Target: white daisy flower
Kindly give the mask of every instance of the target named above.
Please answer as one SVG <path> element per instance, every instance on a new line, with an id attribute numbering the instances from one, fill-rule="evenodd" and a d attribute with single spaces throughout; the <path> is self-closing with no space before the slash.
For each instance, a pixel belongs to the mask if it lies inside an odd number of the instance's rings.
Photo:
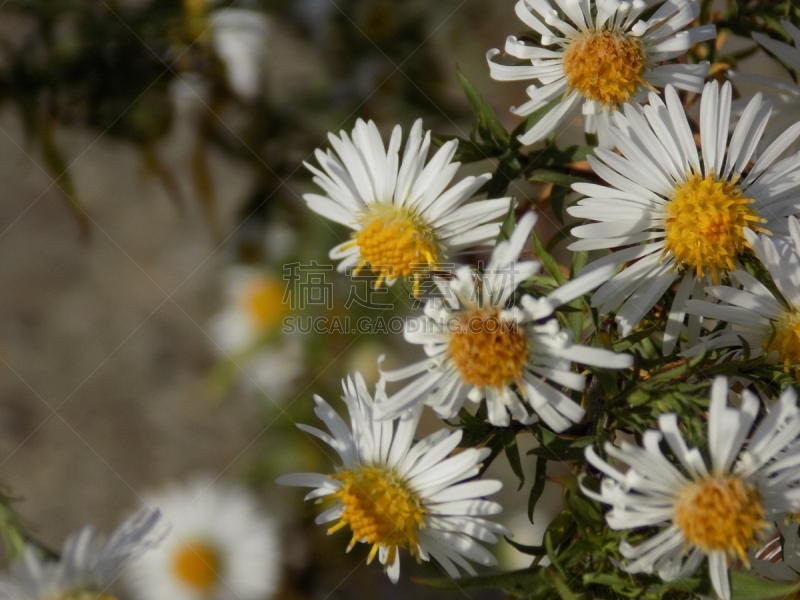
<path id="1" fill-rule="evenodd" d="M 506 427 L 510 421 L 509 413 L 521 422 L 531 423 L 538 416 L 555 430 L 561 431 L 583 418 L 584 410 L 559 389 L 564 387 L 581 392 L 586 378 L 573 371 L 573 363 L 605 368 L 626 368 L 632 365 L 632 356 L 572 343 L 572 332 L 561 331 L 557 318 L 550 318 L 555 308 L 591 290 L 613 273 L 613 268 L 593 273 L 591 277 L 573 280 L 544 298 L 523 297 L 520 301 L 524 309 L 508 306 L 518 286 L 540 270 L 538 261 L 517 261 L 536 221 L 536 213 L 528 212 L 519 222 L 510 239 L 497 245 L 483 276 L 477 276 L 468 266 L 457 270 L 454 280 L 437 280 L 443 297 L 429 299 L 423 316 L 408 319 L 404 333 L 407 342 L 424 346 L 427 359 L 401 369 L 383 373 L 384 380 L 392 382 L 418 376 L 415 380 L 376 407 L 379 418 L 392 417 L 420 402 L 430 405 L 443 418 L 454 418 L 467 399 L 477 403 L 485 398 L 490 423 Z"/>
<path id="2" fill-rule="evenodd" d="M 685 354 L 692 355 L 702 350 L 725 347 L 732 349 L 730 358 L 737 358 L 742 355 L 744 342 L 749 346 L 751 358 L 766 354 L 770 362 L 783 364 L 787 367 L 800 363 L 800 225 L 794 217 L 788 217 L 791 243 L 778 237 L 774 240 L 762 235 L 760 238 L 749 229 L 745 230 L 749 245 L 769 272 L 780 294 L 777 298 L 772 291 L 747 272 L 738 270 L 731 273 L 731 279 L 741 285 L 741 289 L 725 286 L 711 286 L 706 288 L 707 294 L 723 304 L 706 301 L 691 300 L 686 303 L 686 312 L 729 323 L 725 329 L 705 339 Z"/>
<path id="3" fill-rule="evenodd" d="M 137 559 L 148 552 L 157 542 L 150 533 L 160 516 L 158 511 L 145 510 L 122 523 L 108 540 L 96 534 L 91 527 L 86 527 L 71 536 L 66 542 L 58 561 L 47 561 L 32 547 L 26 547 L 23 558 L 11 567 L 11 576 L 0 577 L 0 597 L 14 600 L 116 600 L 109 589 L 117 577 Z"/>
<path id="4" fill-rule="evenodd" d="M 375 125 L 358 119 L 351 137 L 343 130 L 339 137 L 329 133 L 329 138 L 335 152 L 317 150 L 315 155 L 323 170 L 305 163 L 314 175 L 313 180 L 327 195 L 303 194 L 310 209 L 331 220 L 352 229 L 351 239 L 335 247 L 330 254 L 331 259 L 341 260 L 338 267 L 342 272 L 351 267 L 356 273 L 367 266 L 379 276 L 376 285 L 393 283 L 397 277 L 415 277 L 447 261 L 453 254 L 466 248 L 492 245 L 500 230 L 500 223 L 493 222 L 508 212 L 511 198 L 477 201 L 465 205 L 468 199 L 491 178 L 491 174 L 467 177 L 445 191 L 461 164 L 452 161 L 457 147 L 457 139 L 445 143 L 425 166 L 431 139 L 429 130 L 423 137 L 421 120 L 416 121 L 410 132 L 401 162 L 398 157 L 402 134 L 401 126 L 395 126 L 387 150 Z"/>
<path id="5" fill-rule="evenodd" d="M 620 448 L 608 442 L 603 448 L 610 457 L 630 467 L 624 473 L 600 458 L 592 447 L 586 449 L 587 461 L 604 474 L 599 494 L 582 486 L 584 493 L 598 501 L 613 506 L 606 516 L 607 524 L 614 530 L 661 527 L 659 532 L 637 546 L 622 542 L 619 551 L 629 560 L 622 568 L 631 573 L 657 573 L 665 582 L 688 577 L 708 558 L 712 585 L 719 597 L 725 600 L 730 598 L 728 563 L 737 559 L 748 566 L 748 551 L 756 549 L 763 543 L 775 517 L 800 508 L 800 472 L 796 469 L 800 458 L 800 415 L 794 390 L 787 389 L 764 417 L 756 423 L 761 401 L 749 391 L 742 392 L 740 408 L 727 407 L 728 381 L 720 376 L 713 382 L 708 419 L 709 467 L 699 449 L 688 447 L 682 435 L 676 414 L 670 413 L 659 417 L 659 431 L 649 430 L 644 433 L 641 447 L 623 441 Z M 660 446 L 662 439 L 666 442 L 680 466 L 665 457 Z"/>
<path id="6" fill-rule="evenodd" d="M 224 282 L 225 294 L 225 305 L 209 324 L 209 335 L 219 351 L 226 355 L 237 355 L 252 349 L 255 344 L 281 329 L 282 320 L 289 313 L 289 303 L 286 297 L 286 282 L 271 275 L 264 269 L 251 266 L 232 266 L 225 274 Z"/>
<path id="7" fill-rule="evenodd" d="M 758 85 L 765 97 L 773 103 L 773 118 L 768 127 L 762 145 L 766 145 L 788 128 L 800 120 L 800 86 L 786 81 L 769 76 L 738 71 L 728 71 L 728 77 L 735 81 L 744 81 Z M 764 48 L 779 58 L 785 64 L 791 68 L 797 76 L 800 76 L 800 29 L 787 20 L 782 20 L 781 23 L 793 40 L 793 46 L 779 41 L 759 33 L 753 33 L 753 38 Z M 739 113 L 745 106 L 747 99 L 738 99 L 733 102 L 734 113 Z"/>
<path id="8" fill-rule="evenodd" d="M 419 561 L 434 558 L 451 577 L 459 577 L 458 567 L 473 575 L 475 571 L 467 560 L 489 566 L 497 564 L 496 558 L 477 541 L 495 543 L 498 535 L 510 535 L 506 528 L 483 517 L 500 513 L 501 505 L 483 498 L 500 490 L 502 483 L 494 480 L 471 480 L 479 473 L 482 461 L 491 453 L 488 448 L 468 448 L 450 456 L 462 438 L 462 431 L 441 430 L 414 444 L 413 439 L 421 412 L 421 406 L 405 413 L 396 421 L 377 421 L 374 416 L 375 405 L 360 374 L 356 373 L 355 380 L 349 378 L 343 383 L 344 399 L 350 413 L 351 429 L 323 399 L 316 396 L 316 413 L 325 423 L 332 434 L 301 424 L 301 429 L 319 438 L 336 450 L 343 463 L 333 475 L 303 473 L 284 476 L 277 480 L 281 484 L 315 488 L 305 498 L 333 501 L 334 505 L 317 516 L 317 524 L 335 522 L 328 530 L 329 535 L 348 526 L 352 533 L 348 553 L 358 541 L 371 545 L 368 562 L 378 557 L 392 582 L 397 582 L 400 569 L 399 549 L 405 548 Z"/>
<path id="9" fill-rule="evenodd" d="M 529 45 L 513 36 L 507 39 L 505 52 L 517 58 L 532 61 L 530 66 L 506 66 L 491 61 L 501 52 L 495 48 L 487 53 L 492 79 L 502 81 L 534 79 L 539 81 L 527 89 L 530 101 L 510 111 L 519 116 L 529 115 L 560 96 L 561 102 L 519 139 L 524 145 L 545 139 L 560 123 L 572 120 L 580 107 L 585 117 L 585 131 L 598 134 L 601 146 L 612 145 L 608 133 L 611 117 L 624 102 L 641 103 L 648 91 L 670 84 L 689 91 L 700 92 L 709 68 L 707 62 L 696 64 L 661 64 L 686 53 L 693 44 L 717 37 L 715 25 L 707 25 L 685 29 L 700 13 L 700 0 L 636 0 L 632 2 L 612 0 L 555 0 L 556 10 L 550 0 L 520 0 L 516 5 L 516 13 L 523 22 L 541 36 L 541 45 Z M 658 10 L 646 21 L 638 18 L 643 12 L 658 5 Z"/>
<path id="10" fill-rule="evenodd" d="M 272 596 L 277 589 L 280 577 L 280 546 L 276 524 L 260 510 L 255 499 L 244 489 L 216 484 L 210 479 L 199 478 L 186 485 L 174 484 L 159 493 L 150 494 L 144 499 L 147 504 L 158 505 L 163 511 L 162 523 L 158 531 L 162 537 L 159 546 L 133 565 L 127 572 L 127 582 L 134 597 L 143 600 L 264 600 Z"/>
<path id="11" fill-rule="evenodd" d="M 575 217 L 599 221 L 573 228 L 571 234 L 581 239 L 568 247 L 573 250 L 620 249 L 588 266 L 584 272 L 614 264 L 626 267 L 596 291 L 591 303 L 606 314 L 622 304 L 615 318 L 623 335 L 628 335 L 675 282 L 680 280 L 670 311 L 664 337 L 664 354 L 672 353 L 683 324 L 687 299 L 703 297 L 703 289 L 739 267 L 738 256 L 750 250 L 744 228 L 774 232 L 783 218 L 800 210 L 800 155 L 778 160 L 785 149 L 800 135 L 800 123 L 786 131 L 765 151 L 750 169 L 748 165 L 770 115 L 770 103 L 762 103 L 760 94 L 751 100 L 727 144 L 731 98 L 731 83 L 719 87 L 716 81 L 707 84 L 702 95 L 700 114 L 701 161 L 684 111 L 674 87 L 666 87 L 666 104 L 655 94 L 650 94 L 648 107 L 625 106 L 624 114 L 617 112 L 609 134 L 623 156 L 599 147 L 589 161 L 594 170 L 609 186 L 581 183 L 572 185 L 574 190 L 588 196 L 566 210 Z M 692 315 L 689 320 L 689 342 L 699 335 L 700 318 Z"/>

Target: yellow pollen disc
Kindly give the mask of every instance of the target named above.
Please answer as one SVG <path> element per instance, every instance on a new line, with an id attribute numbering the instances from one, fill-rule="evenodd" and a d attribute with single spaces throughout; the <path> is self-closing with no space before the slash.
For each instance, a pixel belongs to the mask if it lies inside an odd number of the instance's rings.
<path id="1" fill-rule="evenodd" d="M 388 205 L 374 205 L 362 216 L 363 228 L 352 236 L 356 239 L 353 244 L 358 245 L 361 258 L 356 274 L 366 265 L 379 276 L 375 286 L 379 286 L 382 282 L 399 277 L 415 276 L 415 293 L 418 292 L 418 279 L 422 271 L 434 269 L 443 249 L 438 242 L 431 226 L 409 210 Z"/>
<path id="2" fill-rule="evenodd" d="M 479 310 L 461 318 L 457 331 L 451 333 L 448 348 L 448 353 L 465 382 L 480 387 L 501 388 L 515 381 L 521 387 L 523 373 L 528 357 L 530 348 L 528 338 L 513 324 L 502 321 L 496 313 L 490 313 Z"/>
<path id="3" fill-rule="evenodd" d="M 244 295 L 244 304 L 246 312 L 259 329 L 265 330 L 274 328 L 286 314 L 286 306 L 283 301 L 284 287 L 270 277 L 260 278 L 249 286 Z"/>
<path id="4" fill-rule="evenodd" d="M 773 352 L 777 351 L 779 362 L 784 364 L 786 370 L 791 365 L 800 363 L 800 313 L 792 311 L 785 314 L 783 318 L 778 321 L 774 324 L 774 331 L 772 337 L 765 341 L 764 346 L 764 353 L 768 355 Z"/>
<path id="5" fill-rule="evenodd" d="M 173 574 L 182 584 L 199 591 L 209 591 L 216 585 L 221 567 L 221 558 L 217 550 L 209 544 L 201 541 L 184 544 L 175 553 L 172 560 Z"/>
<path id="6" fill-rule="evenodd" d="M 417 531 L 423 527 L 425 511 L 417 495 L 392 470 L 380 467 L 362 466 L 344 471 L 333 476 L 343 484 L 335 495 L 344 507 L 340 521 L 328 530 L 329 535 L 346 526 L 350 527 L 353 535 L 347 550 L 351 550 L 359 540 L 373 545 L 367 562 L 373 559 L 381 547 L 387 548 L 389 553 L 386 565 L 392 564 L 398 548 L 408 548 L 412 555 L 416 555 L 418 542 Z"/>
<path id="7" fill-rule="evenodd" d="M 769 525 L 764 521 L 764 510 L 759 493 L 754 487 L 733 475 L 711 477 L 693 482 L 682 491 L 675 508 L 674 524 L 682 531 L 688 545 L 698 546 L 703 552 L 720 551 L 724 552 L 731 558 L 738 557 L 743 563 L 748 564 L 747 551 L 755 545 Z"/>
<path id="8" fill-rule="evenodd" d="M 664 255 L 671 254 L 676 258 L 678 268 L 692 269 L 698 277 L 710 273 L 715 284 L 719 284 L 719 271 L 735 269 L 735 258 L 749 247 L 743 232 L 744 226 L 764 233 L 766 231 L 755 224 L 765 222 L 751 206 L 753 200 L 744 196 L 736 183 L 715 180 L 713 174 L 704 178 L 693 173 L 687 181 L 676 187 L 674 197 L 666 206 Z"/>
<path id="9" fill-rule="evenodd" d="M 605 107 L 615 107 L 631 98 L 640 84 L 646 84 L 643 75 L 646 68 L 646 53 L 639 39 L 622 31 L 609 30 L 595 31 L 587 31 L 571 41 L 564 53 L 563 66 L 569 88 L 598 103 Z"/>

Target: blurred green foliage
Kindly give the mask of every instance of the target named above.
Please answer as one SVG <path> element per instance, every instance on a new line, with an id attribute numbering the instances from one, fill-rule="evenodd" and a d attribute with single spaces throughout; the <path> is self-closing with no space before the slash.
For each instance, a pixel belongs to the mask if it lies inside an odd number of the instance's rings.
<path id="1" fill-rule="evenodd" d="M 293 2 L 229 3 L 200 0 L 171 0 L 120 2 L 113 0 L 7 0 L 0 8 L 5 27 L 0 36 L 0 105 L 14 105 L 22 117 L 28 139 L 40 147 L 47 170 L 68 201 L 83 232 L 89 232 L 89 218 L 69 170 L 74 157 L 64 155 L 55 138 L 59 126 L 79 127 L 138 145 L 146 171 L 158 178 L 176 202 L 182 202 L 174 176 L 160 158 L 158 144 L 172 129 L 176 116 L 176 95 L 182 93 L 200 106 L 194 126 L 199 134 L 192 165 L 195 193 L 217 238 L 222 238 L 208 166 L 208 151 L 211 146 L 249 163 L 261 182 L 253 191 L 257 205 L 243 205 L 243 211 L 261 210 L 285 196 L 284 182 L 325 138 L 328 129 L 345 126 L 382 103 L 391 102 L 424 117 L 450 108 L 441 92 L 442 70 L 425 41 L 430 35 L 424 6 L 399 0 L 363 0 L 338 2 L 325 7 L 311 1 Z M 288 102 L 275 102 L 263 81 L 256 97 L 242 97 L 229 83 L 225 66 L 212 41 L 228 10 L 253 10 L 267 15 L 270 29 L 288 32 L 316 50 L 322 79 Z M 199 80 L 203 91 L 191 88 Z"/>

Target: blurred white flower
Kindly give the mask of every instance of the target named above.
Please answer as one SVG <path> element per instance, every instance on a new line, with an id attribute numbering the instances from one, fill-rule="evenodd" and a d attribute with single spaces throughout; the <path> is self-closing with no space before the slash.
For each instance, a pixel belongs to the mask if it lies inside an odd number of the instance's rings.
<path id="1" fill-rule="evenodd" d="M 304 371 L 304 348 L 302 342 L 297 336 L 288 338 L 279 345 L 273 348 L 266 348 L 260 351 L 250 359 L 244 367 L 246 375 L 244 382 L 246 386 L 250 384 L 258 391 L 266 395 L 270 400 L 277 401 L 288 398 L 297 380 Z"/>
<path id="2" fill-rule="evenodd" d="M 169 82 L 169 92 L 172 103 L 175 109 L 176 117 L 184 117 L 189 120 L 193 120 L 199 115 L 210 100 L 210 84 L 199 72 L 183 72 Z"/>
<path id="3" fill-rule="evenodd" d="M 289 225 L 284 221 L 280 219 L 272 219 L 267 223 L 264 235 L 264 251 L 268 259 L 273 263 L 284 260 L 292 254 L 297 246 L 298 238 L 298 233 Z"/>
<path id="4" fill-rule="evenodd" d="M 274 402 L 288 396 L 294 383 L 304 370 L 304 348 L 300 337 L 284 335 L 281 331 L 284 317 L 289 313 L 291 302 L 285 283 L 262 268 L 250 266 L 233 266 L 225 275 L 226 304 L 210 322 L 208 331 L 215 349 L 220 356 L 234 362 L 240 371 L 240 379 L 245 388 L 255 388 Z"/>
<path id="5" fill-rule="evenodd" d="M 0 577 L 0 597 L 15 600 L 111 600 L 115 598 L 108 589 L 120 573 L 157 545 L 158 539 L 149 534 L 161 517 L 158 511 L 144 510 L 122 523 L 107 541 L 87 526 L 70 537 L 65 543 L 59 561 L 48 561 L 41 558 L 36 549 L 27 546 L 22 559 L 11 567 L 11 577 Z"/>
<path id="6" fill-rule="evenodd" d="M 226 304 L 209 324 L 209 333 L 220 354 L 237 355 L 252 349 L 258 343 L 281 329 L 282 320 L 288 313 L 289 305 L 285 296 L 286 286 L 284 282 L 261 268 L 248 266 L 234 266 L 229 269 L 224 277 Z"/>
<path id="7" fill-rule="evenodd" d="M 258 98 L 262 91 L 264 58 L 271 25 L 269 18 L 261 12 L 240 8 L 225 8 L 212 12 L 209 17 L 214 49 L 218 56 L 224 63 L 229 84 L 233 92 L 244 99 L 252 101 Z"/>
<path id="8" fill-rule="evenodd" d="M 216 484 L 210 479 L 200 478 L 185 485 L 173 484 L 161 492 L 147 495 L 144 503 L 160 507 L 164 517 L 156 530 L 162 537 L 160 544 L 128 570 L 125 577 L 134 597 L 143 600 L 266 600 L 276 591 L 280 578 L 280 544 L 276 523 L 260 510 L 254 497 L 242 488 Z"/>

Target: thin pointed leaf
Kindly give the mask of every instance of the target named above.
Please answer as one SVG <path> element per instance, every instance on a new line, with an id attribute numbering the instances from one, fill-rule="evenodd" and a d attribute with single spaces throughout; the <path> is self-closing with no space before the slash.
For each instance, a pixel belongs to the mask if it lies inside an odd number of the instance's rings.
<path id="1" fill-rule="evenodd" d="M 505 129 L 494 111 L 485 101 L 477 90 L 462 73 L 459 68 L 457 71 L 457 78 L 474 112 L 478 119 L 478 128 L 482 138 L 486 142 L 495 142 L 496 146 L 507 147 L 510 139 L 508 133 Z"/>
<path id="2" fill-rule="evenodd" d="M 510 466 L 513 472 L 519 480 L 519 484 L 518 491 L 523 487 L 525 480 L 524 472 L 523 472 L 518 444 L 517 443 L 516 434 L 515 430 L 507 429 L 502 434 L 503 447 Z"/>
<path id="3" fill-rule="evenodd" d="M 77 221 L 83 236 L 89 233 L 89 217 L 83 208 L 68 167 L 62 155 L 55 142 L 52 122 L 39 123 L 38 132 L 38 137 L 45 165 L 51 176 L 54 184 L 58 187 L 68 202 L 69 206 Z"/>
<path id="4" fill-rule="evenodd" d="M 557 281 L 559 285 L 563 285 L 567 280 L 553 256 L 547 252 L 536 232 L 532 232 L 532 236 L 534 251 L 536 255 L 553 278 Z"/>
<path id="5" fill-rule="evenodd" d="M 529 521 L 533 524 L 533 515 L 536 504 L 540 499 L 546 484 L 546 477 L 547 459 L 541 456 L 538 456 L 536 461 L 535 474 L 535 479 L 529 496 L 527 509 Z"/>

